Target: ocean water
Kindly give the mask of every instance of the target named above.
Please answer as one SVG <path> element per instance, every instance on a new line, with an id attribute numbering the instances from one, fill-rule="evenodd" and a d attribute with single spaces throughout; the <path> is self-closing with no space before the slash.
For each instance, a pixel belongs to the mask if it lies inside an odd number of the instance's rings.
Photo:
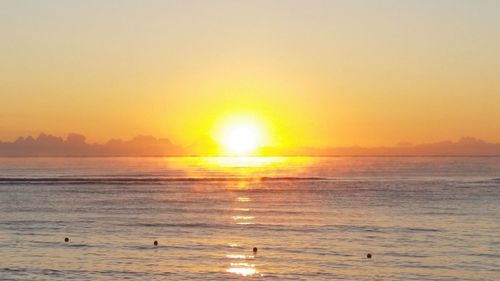
<path id="1" fill-rule="evenodd" d="M 384 157 L 280 158 L 151 158 L 0 158 L 0 280 L 244 280 L 251 279 L 274 280 L 500 280 L 500 157 Z M 258 252 L 253 254 L 252 247 L 258 247 Z"/>

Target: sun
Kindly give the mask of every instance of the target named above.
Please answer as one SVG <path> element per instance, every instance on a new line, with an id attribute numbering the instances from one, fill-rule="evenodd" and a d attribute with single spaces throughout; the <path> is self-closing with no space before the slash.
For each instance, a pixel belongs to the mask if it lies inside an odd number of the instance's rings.
<path id="1" fill-rule="evenodd" d="M 241 124 L 243 125 L 227 128 L 227 132 L 225 134 L 223 142 L 224 146 L 230 154 L 245 155 L 249 154 L 254 151 L 257 147 L 259 143 L 259 138 L 257 133 L 255 129 L 250 126 L 246 124 Z"/>
<path id="2" fill-rule="evenodd" d="M 226 119 L 220 124 L 215 137 L 222 149 L 222 153 L 226 155 L 245 156 L 255 154 L 259 147 L 263 146 L 263 134 L 262 125 L 254 118 L 246 116 L 234 116 Z"/>

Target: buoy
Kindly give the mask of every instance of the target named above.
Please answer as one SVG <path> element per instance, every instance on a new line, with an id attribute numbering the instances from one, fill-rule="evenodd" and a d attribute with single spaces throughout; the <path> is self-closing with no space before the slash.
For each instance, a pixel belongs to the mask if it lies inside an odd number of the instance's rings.
<path id="1" fill-rule="evenodd" d="M 67 236 L 64 240 L 65 242 L 69 242 L 69 238 Z"/>
<path id="2" fill-rule="evenodd" d="M 372 255 L 373 254 L 369 253 L 365 256 L 369 259 L 373 258 L 372 257 Z"/>
<path id="3" fill-rule="evenodd" d="M 157 246 L 158 245 L 158 241 L 155 240 L 154 242 L 154 246 Z"/>
<path id="4" fill-rule="evenodd" d="M 257 253 L 258 250 L 257 247 L 254 247 L 253 249 L 253 253 Z"/>

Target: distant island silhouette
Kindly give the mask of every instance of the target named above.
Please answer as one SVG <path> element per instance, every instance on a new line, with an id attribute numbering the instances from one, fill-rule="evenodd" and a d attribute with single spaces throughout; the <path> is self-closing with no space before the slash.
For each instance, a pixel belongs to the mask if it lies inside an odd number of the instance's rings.
<path id="1" fill-rule="evenodd" d="M 217 143 L 208 137 L 201 138 L 189 146 L 182 146 L 174 144 L 168 139 L 139 135 L 129 140 L 111 139 L 105 143 L 87 143 L 84 135 L 72 133 L 65 138 L 42 133 L 37 137 L 20 137 L 11 142 L 0 142 L 0 156 L 6 157 L 37 156 L 159 156 L 217 156 Z M 317 148 L 310 147 L 290 148 L 266 147 L 261 148 L 259 155 L 278 156 L 500 156 L 500 143 L 491 143 L 471 137 L 464 137 L 456 141 L 446 141 L 416 145 L 405 143 L 392 146 L 378 147 L 362 147 L 358 146 Z"/>

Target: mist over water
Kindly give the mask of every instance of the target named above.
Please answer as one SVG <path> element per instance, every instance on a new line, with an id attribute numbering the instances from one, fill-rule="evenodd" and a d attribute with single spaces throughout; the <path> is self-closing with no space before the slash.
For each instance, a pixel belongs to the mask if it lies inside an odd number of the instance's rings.
<path id="1" fill-rule="evenodd" d="M 119 279 L 156 280 L 243 280 L 248 279 L 295 280 L 498 280 L 500 273 L 500 216 L 500 157 L 431 157 L 209 158 L 194 157 L 162 158 L 0 158 L 0 280 L 102 280 Z M 371 259 L 366 258 L 367 253 L 373 254 Z"/>

